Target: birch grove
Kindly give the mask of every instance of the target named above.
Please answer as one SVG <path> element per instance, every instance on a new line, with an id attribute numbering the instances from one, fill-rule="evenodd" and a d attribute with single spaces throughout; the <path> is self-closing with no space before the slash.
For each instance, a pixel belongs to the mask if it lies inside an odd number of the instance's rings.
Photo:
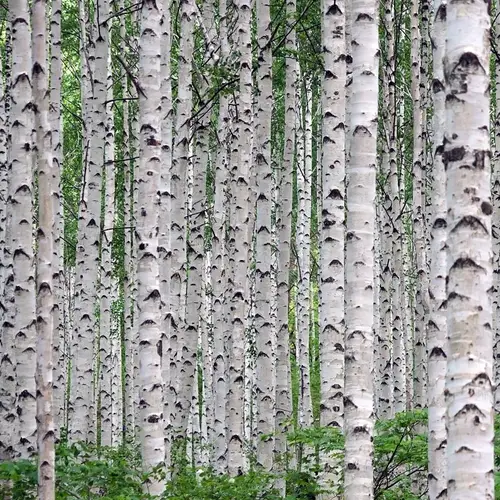
<path id="1" fill-rule="evenodd" d="M 498 462 L 500 343 L 500 34 L 498 6 L 468 2 L 368 0 L 184 0 L 78 0 L 8 0 L 0 8 L 0 497 L 6 499 L 109 498 L 276 499 L 492 499 L 499 487 Z"/>

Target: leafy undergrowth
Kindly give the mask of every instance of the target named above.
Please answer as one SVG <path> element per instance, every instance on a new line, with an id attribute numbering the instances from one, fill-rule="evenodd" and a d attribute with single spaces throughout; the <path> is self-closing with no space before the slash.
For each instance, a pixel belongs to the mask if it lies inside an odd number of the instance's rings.
<path id="1" fill-rule="evenodd" d="M 117 448 L 96 447 L 77 443 L 69 446 L 62 444 L 58 446 L 56 456 L 57 500 L 145 500 L 153 498 L 144 493 L 143 488 L 150 475 L 162 473 L 154 470 L 149 475 L 142 472 L 138 450 L 130 445 Z M 427 455 L 427 444 L 425 432 L 428 417 L 424 410 L 398 414 L 393 420 L 376 422 L 374 444 L 374 479 L 376 500 L 415 500 L 426 497 Z M 246 474 L 232 478 L 225 475 L 219 475 L 210 469 L 183 467 L 168 484 L 161 500 L 273 500 L 284 499 L 275 488 L 277 477 L 254 468 Z M 329 453 L 336 457 L 338 468 L 336 472 L 337 484 L 328 486 L 341 495 L 344 438 L 337 429 L 314 427 L 288 435 L 290 449 L 295 451 L 300 460 L 294 461 L 296 469 L 288 471 L 284 477 L 287 487 L 286 500 L 315 500 L 321 491 L 318 480 L 321 469 L 318 453 Z M 36 500 L 37 471 L 34 459 L 0 463 L 0 499 L 23 500 Z M 495 464 L 500 467 L 500 419 L 496 419 Z M 500 480 L 496 487 L 500 489 Z"/>

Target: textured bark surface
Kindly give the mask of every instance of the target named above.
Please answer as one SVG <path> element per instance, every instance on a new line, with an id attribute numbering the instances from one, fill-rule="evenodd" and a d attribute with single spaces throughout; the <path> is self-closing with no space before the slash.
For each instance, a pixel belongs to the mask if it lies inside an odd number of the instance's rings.
<path id="1" fill-rule="evenodd" d="M 247 272 L 250 259 L 251 227 L 250 221 L 251 213 L 251 173 L 253 130 L 251 24 L 252 13 L 250 0 L 239 0 L 236 5 L 238 16 L 239 87 L 238 114 L 235 130 L 235 137 L 231 160 L 232 177 L 231 182 L 231 197 L 229 243 L 229 257 L 231 296 L 229 300 L 230 312 L 229 318 L 231 331 L 228 343 L 229 358 L 228 363 L 228 395 L 226 406 L 228 453 L 228 470 L 231 475 L 236 475 L 244 471 L 246 467 L 244 448 L 244 398 L 245 334 L 250 302 L 250 285 Z"/>
<path id="2" fill-rule="evenodd" d="M 138 296 L 138 312 L 139 344 L 138 348 L 141 431 L 140 436 L 143 466 L 146 470 L 164 463 L 165 458 L 163 412 L 163 385 L 161 367 L 161 303 L 159 269 L 158 236 L 159 198 L 161 151 L 161 28 L 161 7 L 155 0 L 147 0 L 142 4 L 139 50 L 139 79 L 142 91 L 139 95 L 139 143 L 138 198 L 136 210 L 137 264 Z M 162 493 L 164 485 L 162 480 L 153 478 L 145 486 L 146 491 L 154 495 Z"/>
<path id="3" fill-rule="evenodd" d="M 188 0 L 181 5 L 180 28 L 181 32 L 180 47 L 179 81 L 184 83 L 179 87 L 176 119 L 171 181 L 172 209 L 171 243 L 172 259 L 170 290 L 173 305 L 171 309 L 171 330 L 170 337 L 171 361 L 173 368 L 171 375 L 171 384 L 175 384 L 175 405 L 172 416 L 174 438 L 185 437 L 186 433 L 195 383 L 195 375 L 198 337 L 196 332 L 188 331 L 186 327 L 185 305 L 186 291 L 186 223 L 185 218 L 189 162 L 191 129 L 190 119 L 192 111 L 192 88 L 193 32 L 195 13 L 195 0 Z"/>
<path id="4" fill-rule="evenodd" d="M 112 317 L 112 308 L 114 297 L 112 278 L 113 269 L 111 257 L 113 242 L 114 221 L 115 213 L 115 171 L 113 99 L 113 85 L 111 70 L 111 59 L 109 56 L 108 70 L 107 101 L 105 119 L 104 172 L 105 177 L 104 186 L 104 208 L 103 229 L 101 239 L 101 271 L 100 294 L 100 315 L 99 319 L 100 335 L 99 351 L 100 363 L 100 386 L 101 443 L 106 446 L 111 446 L 112 440 L 113 401 L 112 394 L 113 363 L 111 346 L 113 342 Z"/>
<path id="5" fill-rule="evenodd" d="M 448 255 L 447 270 L 447 310 L 449 349 L 446 382 L 448 486 L 448 499 L 475 498 L 494 499 L 493 455 L 492 330 L 491 292 L 492 282 L 491 200 L 490 189 L 489 101 L 489 40 L 490 20 L 487 4 L 459 1 L 447 4 L 446 16 L 446 49 L 444 61 L 444 73 L 446 84 L 446 115 L 444 161 L 447 178 L 447 201 L 448 209 L 447 232 Z"/>
<path id="6" fill-rule="evenodd" d="M 271 21 L 269 0 L 259 0 L 257 4 L 257 37 L 258 45 L 257 96 L 255 114 L 255 163 L 257 186 L 257 207 L 255 233 L 256 242 L 255 259 L 256 264 L 255 275 L 255 318 L 256 344 L 255 385 L 256 395 L 255 407 L 256 415 L 256 460 L 266 470 L 272 470 L 274 455 L 274 436 L 276 385 L 276 337 L 274 325 L 271 318 L 271 308 L 273 297 L 271 268 L 272 264 L 272 178 L 271 151 L 271 121 L 273 106 L 272 81 L 272 57 L 270 40 L 271 36 Z"/>
<path id="7" fill-rule="evenodd" d="M 11 303 L 14 299 L 13 295 L 12 254 L 10 245 L 11 239 L 11 218 L 9 214 L 8 194 L 11 165 L 8 160 L 7 151 L 9 146 L 10 118 L 10 92 L 9 85 L 11 80 L 10 59 L 11 49 L 10 22 L 6 23 L 6 65 L 1 77 L 5 76 L 5 87 L 1 78 L 0 82 L 3 97 L 0 101 L 0 122 L 1 126 L 0 133 L 1 158 L 0 171 L 0 188 L 2 211 L 0 215 L 0 236 L 1 281 L 0 288 L 1 292 L 0 323 L 2 331 L 0 351 L 0 458 L 5 459 L 12 457 L 13 451 L 13 438 L 15 434 L 16 419 L 14 399 L 15 395 L 15 357 L 12 316 L 15 310 Z"/>
<path id="8" fill-rule="evenodd" d="M 299 105 L 297 109 L 297 145 L 296 154 L 298 210 L 296 236 L 297 260 L 298 276 L 296 306 L 296 359 L 298 370 L 298 419 L 300 427 L 308 427 L 312 425 L 312 411 L 310 365 L 310 318 L 311 311 L 310 302 L 310 265 L 311 239 L 310 235 L 311 221 L 311 193 L 312 147 L 311 112 L 312 98 L 309 80 L 305 79 L 304 84 L 299 87 L 298 91 L 297 102 L 305 102 L 304 108 Z"/>
<path id="9" fill-rule="evenodd" d="M 376 171 L 378 89 L 378 5 L 376 1 L 354 0 L 351 2 L 352 16 L 352 82 L 351 86 L 349 135 L 350 147 L 347 166 L 349 179 L 347 191 L 346 266 L 346 307 L 345 396 L 344 402 L 345 428 L 345 500 L 373 499 L 373 433 L 374 419 L 373 396 L 373 284 Z"/>
<path id="10" fill-rule="evenodd" d="M 492 177 L 492 189 L 493 203 L 494 207 L 492 221 L 493 251 L 493 266 L 494 292 L 492 298 L 492 305 L 494 336 L 494 379 L 496 384 L 495 397 L 495 411 L 500 411 L 500 301 L 499 293 L 500 287 L 500 64 L 496 64 L 496 103 L 495 128 L 494 132 L 495 136 L 495 148 L 493 160 Z M 500 16 L 496 15 L 493 28 L 494 32 L 496 46 L 498 47 L 500 42 Z M 497 13 L 500 11 L 497 6 Z"/>
<path id="11" fill-rule="evenodd" d="M 55 500 L 55 448 L 53 394 L 53 343 L 55 328 L 52 263 L 53 264 L 54 229 L 53 176 L 52 170 L 59 165 L 53 165 L 53 150 L 51 129 L 49 119 L 48 69 L 47 52 L 46 0 L 38 0 L 33 3 L 32 12 L 33 30 L 32 34 L 33 54 L 33 68 L 32 75 L 36 138 L 35 160 L 38 177 L 38 219 L 36 265 L 36 283 L 37 297 L 36 301 L 37 335 L 36 351 L 37 355 L 36 372 L 36 381 L 38 465 L 38 498 L 45 500 Z"/>
<path id="12" fill-rule="evenodd" d="M 344 296 L 345 180 L 345 86 L 346 82 L 345 11 L 345 2 L 323 2 L 323 26 L 324 68 L 322 98 L 323 127 L 322 150 L 322 210 L 320 260 L 321 271 L 320 292 L 320 358 L 321 380 L 321 425 L 341 428 L 343 424 L 344 348 Z"/>
<path id="13" fill-rule="evenodd" d="M 434 51 L 433 56 L 433 80 L 432 84 L 434 113 L 433 118 L 433 174 L 432 197 L 432 213 L 430 233 L 431 240 L 430 257 L 431 262 L 429 295 L 430 299 L 430 314 L 428 324 L 428 399 L 429 403 L 428 414 L 428 455 L 429 459 L 428 474 L 429 500 L 447 499 L 446 468 L 446 422 L 445 385 L 447 358 L 446 285 L 447 263 L 447 231 L 446 174 L 443 162 L 443 146 L 445 123 L 445 84 L 443 70 L 443 61 L 446 39 L 446 5 L 443 0 L 433 0 L 434 19 L 431 33 Z"/>
<path id="14" fill-rule="evenodd" d="M 8 202 L 11 220 L 11 240 L 9 244 L 13 260 L 13 273 L 14 301 L 9 305 L 15 308 L 12 317 L 14 331 L 16 386 L 16 410 L 18 417 L 18 433 L 15 445 L 22 458 L 27 458 L 36 452 L 36 389 L 35 385 L 36 347 L 35 276 L 32 227 L 33 221 L 32 135 L 33 125 L 31 32 L 28 5 L 27 0 L 8 2 L 12 21 L 12 78 L 11 139 L 10 152 L 11 170 Z"/>
<path id="15" fill-rule="evenodd" d="M 296 85 L 298 76 L 298 66 L 296 58 L 291 55 L 296 48 L 296 38 L 295 25 L 293 20 L 296 14 L 296 0 L 286 0 L 287 24 L 286 47 L 289 53 L 285 63 L 285 115 L 284 148 L 280 171 L 277 176 L 278 199 L 277 218 L 278 261 L 277 270 L 277 332 L 276 385 L 276 453 L 283 454 L 286 450 L 286 424 L 292 413 L 289 327 L 288 322 L 291 244 L 292 212 L 292 185 L 295 144 Z M 284 490 L 284 483 L 279 487 Z"/>
<path id="16" fill-rule="evenodd" d="M 89 119 L 86 123 L 91 132 L 87 138 L 89 145 L 89 158 L 84 178 L 85 182 L 80 203 L 76 265 L 75 302 L 74 310 L 75 318 L 72 345 L 73 364 L 72 368 L 69 415 L 69 431 L 71 440 L 76 441 L 80 440 L 94 442 L 96 437 L 95 407 L 93 382 L 94 368 L 93 360 L 95 329 L 97 325 L 96 309 L 99 257 L 102 170 L 104 158 L 107 67 L 109 44 L 109 36 L 107 22 L 101 21 L 95 31 L 95 60 L 90 47 L 89 65 L 93 71 L 93 96 Z M 102 0 L 98 6 L 98 19 L 107 20 L 109 13 L 109 0 Z M 90 32 L 94 31 L 91 24 Z"/>
<path id="17" fill-rule="evenodd" d="M 213 465 L 219 473 L 226 471 L 227 463 L 226 416 L 227 378 L 227 348 L 225 340 L 226 326 L 226 315 L 228 295 L 226 291 L 228 286 L 227 249 L 226 229 L 228 220 L 228 205 L 227 201 L 228 189 L 229 166 L 232 143 L 231 124 L 229 109 L 230 98 L 226 95 L 222 95 L 219 106 L 219 113 L 217 127 L 218 145 L 215 170 L 213 212 L 211 282 L 212 302 L 213 359 L 212 376 L 213 410 L 213 437 L 208 439 L 213 443 Z M 222 61 L 229 62 L 229 43 L 227 29 L 227 6 L 225 0 L 221 0 L 219 4 L 219 15 L 221 19 L 219 31 Z"/>
<path id="18" fill-rule="evenodd" d="M 321 204 L 320 283 L 319 293 L 320 297 L 320 350 L 321 404 L 320 422 L 322 426 L 343 428 L 344 352 L 344 251 L 345 229 L 345 99 L 346 72 L 345 1 L 325 1 L 323 5 L 322 22 L 324 70 L 322 88 L 322 114 L 323 112 L 321 159 Z M 334 468 L 339 464 L 326 453 L 322 453 L 320 458 L 324 474 L 321 478 L 322 486 L 327 490 L 333 486 L 338 479 L 334 473 Z M 329 500 L 336 497 L 329 493 L 322 496 L 322 500 Z"/>
<path id="19" fill-rule="evenodd" d="M 411 70 L 412 74 L 411 85 L 411 93 L 413 105 L 413 228 L 414 269 L 416 273 L 415 296 L 414 363 L 407 363 L 407 370 L 411 370 L 410 381 L 414 386 L 414 398 L 412 402 L 415 408 L 421 408 L 426 406 L 426 353 L 425 349 L 426 341 L 426 326 L 425 321 L 427 305 L 426 274 L 426 251 L 424 227 L 425 223 L 425 176 L 424 147 L 422 134 L 424 126 L 423 119 L 423 105 L 420 84 L 422 62 L 420 57 L 421 47 L 421 35 L 419 27 L 419 12 L 420 0 L 412 0 L 411 9 Z"/>
<path id="20" fill-rule="evenodd" d="M 393 415 L 394 405 L 393 391 L 394 387 L 392 357 L 392 306 L 391 301 L 392 279 L 392 232 L 391 207 L 392 199 L 391 195 L 390 172 L 391 144 L 393 148 L 395 106 L 394 91 L 394 53 L 393 6 L 391 0 L 384 1 L 385 47 L 387 58 L 383 68 L 384 76 L 382 85 L 385 134 L 382 140 L 382 153 L 380 169 L 380 174 L 385 180 L 379 203 L 380 245 L 380 263 L 379 302 L 380 314 L 379 335 L 377 339 L 378 349 L 377 367 L 379 372 L 380 387 L 377 393 L 377 415 L 381 418 L 389 418 Z"/>
<path id="21" fill-rule="evenodd" d="M 52 175 L 53 225 L 52 269 L 54 302 L 53 319 L 54 323 L 53 346 L 53 361 L 54 365 L 53 386 L 54 421 L 56 436 L 59 436 L 60 429 L 65 422 L 65 399 L 67 380 L 65 369 L 65 334 L 63 320 L 62 304 L 64 296 L 64 261 L 63 240 L 62 236 L 64 232 L 63 209 L 62 205 L 63 199 L 60 192 L 62 161 L 62 133 L 61 98 L 62 69 L 61 46 L 61 15 L 62 5 L 61 0 L 53 0 L 52 5 L 52 13 L 50 21 L 51 36 L 50 69 L 50 102 L 49 117 L 52 136 L 52 156 L 53 160 Z"/>

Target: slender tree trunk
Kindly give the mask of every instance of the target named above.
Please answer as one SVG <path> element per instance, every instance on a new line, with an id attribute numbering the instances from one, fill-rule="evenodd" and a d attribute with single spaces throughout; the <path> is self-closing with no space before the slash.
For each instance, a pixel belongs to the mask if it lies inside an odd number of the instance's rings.
<path id="1" fill-rule="evenodd" d="M 164 333 L 162 341 L 162 375 L 164 386 L 164 407 L 163 411 L 165 430 L 164 428 L 165 455 L 167 475 L 170 469 L 172 436 L 171 421 L 172 405 L 175 401 L 175 393 L 171 392 L 173 382 L 171 372 L 172 352 L 171 345 L 174 340 L 171 337 L 171 295 L 169 282 L 171 270 L 171 231 L 172 221 L 170 193 L 170 174 L 172 167 L 172 124 L 173 116 L 171 78 L 171 28 L 170 0 L 163 0 L 161 71 L 161 97 L 162 119 L 161 127 L 162 141 L 162 149 L 160 179 L 159 247 L 161 292 L 165 309 L 162 314 L 163 328 Z"/>
<path id="2" fill-rule="evenodd" d="M 71 391 L 69 422 L 71 439 L 93 442 L 96 436 L 95 421 L 95 408 L 93 380 L 94 372 L 93 354 L 94 348 L 94 332 L 97 325 L 96 310 L 97 289 L 99 262 L 99 252 L 102 169 L 104 158 L 105 134 L 106 89 L 109 37 L 107 21 L 109 14 L 109 0 L 101 0 L 98 5 L 95 45 L 95 61 L 93 75 L 93 88 L 94 92 L 92 109 L 91 130 L 89 141 L 89 153 L 88 170 L 85 174 L 86 183 L 80 205 L 78 233 L 74 313 L 75 317 L 73 337 Z"/>
<path id="3" fill-rule="evenodd" d="M 414 351 L 415 359 L 411 377 L 414 385 L 414 399 L 413 404 L 417 409 L 426 406 L 425 396 L 426 388 L 426 361 L 425 357 L 426 331 L 425 321 L 426 313 L 426 251 L 424 230 L 425 220 L 424 202 L 425 198 L 424 156 L 422 134 L 423 128 L 422 97 L 420 91 L 421 65 L 420 51 L 421 47 L 420 41 L 421 35 L 419 27 L 419 12 L 420 0 L 412 0 L 411 15 L 411 60 L 412 68 L 411 91 L 413 106 L 413 207 L 414 257 L 414 267 L 416 272 L 415 295 L 415 316 Z"/>
<path id="4" fill-rule="evenodd" d="M 10 33 L 10 19 L 6 21 L 6 66 L 4 71 L 0 64 L 0 89 L 1 93 L 0 106 L 0 191 L 2 210 L 0 214 L 0 227 L 1 293 L 0 298 L 1 302 L 0 315 L 2 334 L 0 338 L 1 345 L 0 360 L 0 459 L 8 459 L 12 458 L 13 435 L 17 424 L 16 420 L 14 399 L 15 395 L 15 360 L 13 326 L 11 318 L 15 308 L 10 304 L 13 299 L 12 259 L 10 243 L 11 239 L 11 220 L 8 199 L 11 168 L 8 157 L 10 124 L 10 100 L 9 95 L 11 38 Z M 3 74 L 5 74 L 5 86 L 3 82 Z"/>
<path id="5" fill-rule="evenodd" d="M 124 406 L 125 416 L 124 424 L 125 438 L 133 438 L 135 429 L 134 394 L 134 343 L 135 345 L 133 320 L 134 314 L 134 303 L 133 294 L 134 272 L 132 259 L 133 249 L 133 223 L 134 223 L 132 194 L 133 188 L 132 184 L 133 180 L 132 170 L 133 160 L 128 159 L 132 156 L 129 129 L 130 113 L 128 86 L 128 78 L 126 72 L 122 67 L 120 78 L 122 89 L 122 95 L 127 99 L 123 101 L 122 132 L 122 142 L 120 146 L 123 150 L 124 166 L 124 224 L 125 228 L 124 255 L 124 264 L 125 270 L 123 286 L 124 306 L 124 339 L 125 361 L 125 402 Z M 125 57 L 127 53 L 126 26 L 126 18 L 123 14 L 120 18 L 120 38 L 122 42 L 122 53 Z M 118 7 L 119 12 L 125 8 L 125 0 L 121 0 Z"/>
<path id="6" fill-rule="evenodd" d="M 376 1 L 361 1 L 353 0 L 352 5 L 352 77 L 350 107 L 350 148 L 348 168 L 349 180 L 347 189 L 346 306 L 345 399 L 345 500 L 373 499 L 373 383 L 372 379 L 373 361 L 373 253 L 375 223 L 376 166 L 378 90 L 378 6 Z"/>
<path id="7" fill-rule="evenodd" d="M 16 355 L 16 411 L 18 415 L 18 433 L 16 446 L 22 458 L 27 458 L 36 452 L 36 393 L 35 380 L 36 358 L 36 323 L 35 276 L 32 227 L 33 215 L 33 184 L 32 173 L 33 159 L 31 149 L 33 124 L 32 91 L 30 76 L 32 70 L 31 35 L 28 2 L 24 0 L 8 2 L 12 21 L 12 105 L 10 157 L 11 169 L 8 204 L 11 214 L 11 239 L 10 244 L 13 261 L 13 273 L 14 301 L 10 305 L 15 308 L 16 313 L 12 314 Z"/>
<path id="8" fill-rule="evenodd" d="M 38 465 L 38 499 L 43 500 L 55 500 L 55 465 L 53 393 L 53 357 L 54 317 L 53 274 L 52 270 L 54 237 L 53 196 L 54 187 L 52 170 L 59 167 L 53 164 L 53 155 L 52 138 L 49 117 L 48 70 L 47 51 L 46 0 L 38 0 L 33 3 L 32 11 L 33 29 L 32 37 L 33 51 L 33 68 L 32 75 L 36 138 L 36 161 L 38 177 L 38 219 L 36 264 L 37 268 L 36 279 L 37 298 L 36 302 L 37 336 L 36 352 L 37 356 L 36 369 L 36 381 Z"/>
<path id="9" fill-rule="evenodd" d="M 54 420 L 56 437 L 58 437 L 65 420 L 64 411 L 64 400 L 66 392 L 67 377 L 64 369 L 65 361 L 64 357 L 65 349 L 62 306 L 64 291 L 64 262 L 63 239 L 64 227 L 62 203 L 63 199 L 60 192 L 62 161 L 62 146 L 61 129 L 62 125 L 61 106 L 62 63 L 61 46 L 61 18 L 62 4 L 61 0 L 53 0 L 50 27 L 51 25 L 51 48 L 50 83 L 50 125 L 52 133 L 53 165 L 52 169 L 53 229 L 53 249 L 52 268 L 54 303 L 53 319 L 54 323 L 53 338 L 53 360 L 54 366 L 53 387 Z"/>
<path id="10" fill-rule="evenodd" d="M 186 434 L 195 378 L 197 351 L 197 331 L 186 330 L 185 306 L 186 282 L 186 234 L 185 219 L 187 190 L 186 185 L 189 160 L 192 102 L 192 86 L 193 32 L 195 9 L 194 0 L 188 0 L 181 5 L 181 23 L 180 56 L 178 78 L 184 84 L 179 87 L 175 129 L 176 133 L 173 154 L 171 180 L 172 214 L 171 239 L 172 263 L 170 289 L 172 304 L 171 315 L 171 356 L 177 358 L 172 362 L 171 383 L 175 385 L 175 400 L 172 417 L 174 438 L 185 438 Z"/>
<path id="11" fill-rule="evenodd" d="M 392 338 L 393 354 L 392 358 L 393 374 L 393 382 L 394 412 L 406 411 L 406 385 L 405 330 L 404 326 L 405 304 L 405 283 L 403 265 L 403 237 L 400 192 L 400 184 L 397 161 L 396 92 L 395 39 L 394 4 L 390 8 L 386 8 L 385 23 L 388 36 L 387 45 L 388 54 L 389 90 L 389 171 L 391 206 L 390 214 L 392 227 L 392 250 L 391 261 L 392 277 L 391 300 L 392 316 L 391 320 L 392 328 Z"/>
<path id="12" fill-rule="evenodd" d="M 279 204 L 277 211 L 278 267 L 277 274 L 277 333 L 276 386 L 276 442 L 275 446 L 277 454 L 284 456 L 287 449 L 286 438 L 287 422 L 292 415 L 291 380 L 288 314 L 289 308 L 289 298 L 291 243 L 292 211 L 292 183 L 295 146 L 295 131 L 296 85 L 298 73 L 298 65 L 293 53 L 296 49 L 296 35 L 295 28 L 296 0 L 287 0 L 286 4 L 287 24 L 287 35 L 285 43 L 288 50 L 285 65 L 285 115 L 284 146 L 281 170 L 277 177 L 278 194 Z M 284 485 L 282 481 L 278 484 L 279 490 L 284 491 Z"/>
<path id="13" fill-rule="evenodd" d="M 249 308 L 250 288 L 247 273 L 249 263 L 251 240 L 251 191 L 250 193 L 253 132 L 252 87 L 251 19 L 252 15 L 250 0 L 239 0 L 236 5 L 238 14 L 239 90 L 238 113 L 232 159 L 232 181 L 230 225 L 229 256 L 231 294 L 230 303 L 232 332 L 229 338 L 228 347 L 229 356 L 228 365 L 228 395 L 226 406 L 228 453 L 228 468 L 231 475 L 241 474 L 246 467 L 244 448 L 244 397 L 245 333 Z"/>
<path id="14" fill-rule="evenodd" d="M 162 10 L 155 0 L 146 0 L 142 4 L 139 51 L 139 79 L 142 90 L 139 94 L 139 152 L 140 160 L 138 174 L 138 203 L 136 211 L 137 263 L 139 326 L 139 368 L 141 431 L 141 441 L 143 465 L 146 470 L 164 463 L 165 458 L 163 430 L 163 386 L 161 368 L 161 304 L 158 249 L 158 230 L 161 144 L 161 24 Z M 162 479 L 151 478 L 145 487 L 148 492 L 154 495 L 162 493 L 164 486 Z"/>
<path id="15" fill-rule="evenodd" d="M 302 116 L 302 106 L 298 106 L 298 139 L 300 143 L 297 147 L 297 179 L 298 201 L 298 214 L 296 244 L 298 259 L 298 284 L 296 309 L 297 313 L 297 362 L 299 373 L 299 426 L 308 428 L 312 423 L 312 408 L 309 357 L 310 319 L 310 242 L 311 208 L 311 170 L 312 164 L 311 147 L 312 143 L 311 126 L 311 108 L 312 100 L 310 82 L 306 77 L 303 99 L 298 98 L 299 102 L 304 101 L 304 111 Z"/>
<path id="16" fill-rule="evenodd" d="M 226 202 L 227 182 L 229 171 L 228 165 L 230 156 L 231 146 L 229 103 L 229 96 L 223 94 L 220 98 L 217 129 L 218 139 L 218 145 L 215 169 L 212 238 L 212 251 L 213 255 L 211 269 L 212 310 L 213 350 L 212 388 L 213 396 L 213 435 L 209 438 L 214 447 L 213 458 L 213 465 L 218 473 L 226 472 L 227 466 L 226 411 L 225 407 L 228 388 L 226 376 L 227 368 L 227 360 L 224 335 L 226 330 L 224 314 L 228 297 L 225 293 L 227 285 L 227 277 L 229 273 L 225 265 L 227 258 L 225 250 L 226 244 L 227 206 Z M 219 37 L 221 45 L 221 55 L 222 63 L 226 63 L 229 56 L 229 43 L 227 35 L 227 20 L 226 0 L 221 0 L 219 4 L 219 12 L 220 20 Z"/>
<path id="17" fill-rule="evenodd" d="M 392 355 L 392 309 L 391 301 L 392 279 L 392 240 L 393 226 L 391 216 L 392 197 L 391 192 L 391 148 L 393 144 L 395 108 L 394 87 L 395 83 L 394 66 L 394 30 L 392 30 L 393 22 L 393 5 L 391 0 L 387 0 L 383 3 L 385 26 L 384 37 L 386 48 L 386 59 L 384 65 L 384 76 L 382 84 L 383 93 L 384 131 L 382 146 L 381 175 L 384 180 L 379 207 L 379 216 L 381 228 L 380 241 L 380 292 L 379 305 L 380 309 L 379 348 L 378 362 L 380 377 L 380 390 L 378 400 L 378 416 L 383 419 L 392 418 L 394 409 L 394 387 Z"/>
<path id="18" fill-rule="evenodd" d="M 272 57 L 270 40 L 271 36 L 271 21 L 269 0 L 259 0 L 257 7 L 258 68 L 257 73 L 258 90 L 255 115 L 255 163 L 257 182 L 256 246 L 255 305 L 256 351 L 255 381 L 256 385 L 256 415 L 257 445 L 256 456 L 257 462 L 266 470 L 270 471 L 273 467 L 274 451 L 274 434 L 276 385 L 276 346 L 275 329 L 271 318 L 272 292 L 271 280 L 272 248 L 272 176 L 271 153 L 271 120 L 273 105 L 272 82 Z"/>
<path id="19" fill-rule="evenodd" d="M 493 250 L 494 254 L 493 266 L 494 290 L 492 301 L 493 324 L 494 330 L 494 374 L 496 387 L 495 392 L 495 411 L 500 411 L 500 300 L 499 296 L 500 284 L 500 63 L 497 56 L 495 69 L 496 69 L 495 79 L 496 95 L 495 134 L 495 148 L 493 160 L 492 176 L 493 198 L 494 208 L 492 222 Z M 500 47 L 500 9 L 497 3 L 494 27 L 494 31 L 496 47 Z"/>
<path id="20" fill-rule="evenodd" d="M 492 258 L 490 175 L 489 97 L 490 21 L 487 4 L 457 2 L 447 4 L 446 19 L 446 50 L 444 60 L 444 73 L 446 84 L 446 116 L 444 157 L 447 179 L 446 187 L 448 216 L 447 225 L 448 262 L 447 289 L 447 312 L 449 347 L 446 384 L 447 426 L 448 498 L 455 500 L 466 498 L 494 498 L 493 394 L 491 310 Z"/>
<path id="21" fill-rule="evenodd" d="M 105 121 L 104 167 L 102 172 L 105 176 L 104 211 L 103 229 L 101 239 L 101 272 L 100 295 L 100 341 L 99 345 L 100 363 L 100 394 L 101 444 L 105 446 L 112 446 L 112 382 L 113 362 L 111 348 L 112 324 L 113 284 L 111 256 L 112 252 L 115 210 L 115 171 L 114 138 L 113 97 L 112 74 L 110 70 L 111 54 L 109 54 L 108 73 L 107 98 Z"/>
<path id="22" fill-rule="evenodd" d="M 321 166 L 322 170 L 322 210 L 320 260 L 320 358 L 321 380 L 321 425 L 342 428 L 343 424 L 344 350 L 344 293 L 345 183 L 345 88 L 346 81 L 345 6 L 343 1 L 325 1 L 323 5 L 323 46 L 325 70 L 323 75 L 322 96 L 323 130 Z M 325 458 L 324 467 L 328 468 L 332 464 Z M 324 478 L 328 480 L 328 473 Z"/>
<path id="23" fill-rule="evenodd" d="M 345 90 L 346 79 L 345 2 L 325 1 L 323 5 L 322 24 L 324 72 L 322 86 L 322 111 L 323 115 L 321 168 L 322 174 L 321 205 L 320 274 L 320 352 L 321 402 L 320 422 L 322 426 L 343 428 L 344 352 L 344 252 L 345 230 Z M 320 459 L 324 473 L 321 479 L 322 485 L 328 490 L 338 478 L 334 473 L 335 461 L 326 453 L 321 454 Z M 331 494 L 325 494 L 322 498 L 326 500 L 334 498 Z"/>
<path id="24" fill-rule="evenodd" d="M 442 0 L 434 0 L 434 21 L 432 27 L 433 57 L 433 87 L 433 167 L 432 204 L 433 214 L 430 233 L 431 237 L 430 302 L 430 314 L 428 324 L 428 392 L 429 401 L 428 430 L 429 442 L 428 447 L 429 465 L 428 476 L 429 500 L 446 499 L 446 414 L 445 391 L 447 339 L 446 304 L 447 236 L 446 222 L 447 216 L 446 191 L 446 174 L 443 161 L 443 147 L 445 120 L 445 84 L 443 70 L 443 61 L 446 39 L 446 3 Z"/>

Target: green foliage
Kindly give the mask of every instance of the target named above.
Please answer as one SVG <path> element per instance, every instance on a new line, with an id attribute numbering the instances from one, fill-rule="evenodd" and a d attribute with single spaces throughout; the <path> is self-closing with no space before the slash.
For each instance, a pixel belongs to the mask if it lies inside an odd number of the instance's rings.
<path id="1" fill-rule="evenodd" d="M 70 446 L 59 445 L 56 456 L 57 500 L 83 499 L 88 500 L 146 500 L 150 497 L 143 492 L 143 486 L 153 474 L 162 475 L 160 469 L 147 474 L 142 471 L 139 451 L 134 446 L 125 446 L 113 449 L 77 443 Z M 426 496 L 427 454 L 427 411 L 420 410 L 401 413 L 391 420 L 377 422 L 375 426 L 374 447 L 374 499 L 379 500 L 416 500 Z M 275 487 L 277 477 L 255 467 L 246 474 L 232 478 L 226 475 L 220 475 L 210 468 L 190 467 L 184 461 L 184 466 L 179 468 L 172 481 L 168 481 L 162 500 L 277 500 L 281 498 Z M 288 435 L 289 450 L 301 451 L 296 470 L 288 470 L 285 476 L 287 488 L 285 500 L 314 500 L 322 491 L 318 482 L 320 469 L 319 453 L 328 453 L 337 458 L 339 482 L 335 487 L 337 493 L 342 494 L 342 476 L 344 437 L 340 429 L 317 427 L 301 429 Z M 11 498 L 15 500 L 36 500 L 37 467 L 34 459 L 0 463 L 0 498 Z M 500 416 L 495 420 L 495 466 L 500 466 Z M 500 499 L 500 474 L 495 474 L 496 497 Z"/>
<path id="2" fill-rule="evenodd" d="M 191 469 L 186 470 L 172 481 L 168 483 L 163 498 L 174 500 L 274 500 L 281 498 L 272 485 L 274 479 L 272 475 L 253 470 L 246 474 L 232 478 L 225 475 L 218 475 L 211 469 Z"/>

